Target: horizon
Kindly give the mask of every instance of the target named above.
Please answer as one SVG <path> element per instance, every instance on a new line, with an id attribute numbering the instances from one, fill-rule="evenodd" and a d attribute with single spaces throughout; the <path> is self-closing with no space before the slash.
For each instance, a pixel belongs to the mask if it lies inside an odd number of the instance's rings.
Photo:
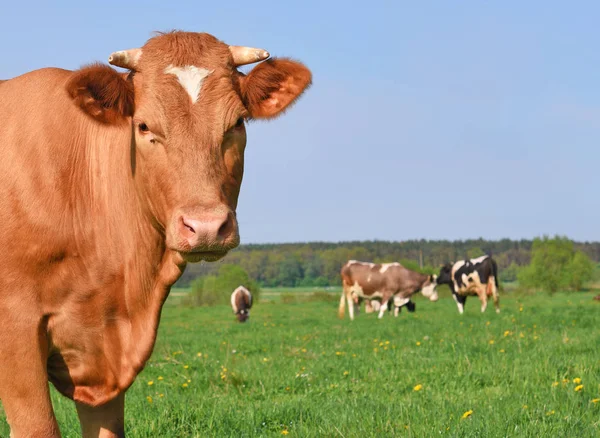
<path id="1" fill-rule="evenodd" d="M 273 57 L 288 56 L 303 62 L 313 71 L 313 85 L 293 108 L 275 122 L 248 124 L 245 172 L 237 211 L 243 244 L 296 241 L 433 240 L 463 240 L 485 235 L 489 239 L 522 239 L 545 235 L 566 235 L 577 241 L 600 241 L 600 209 L 594 192 L 600 181 L 595 165 L 600 159 L 596 144 L 600 134 L 600 90 L 596 83 L 600 73 L 600 54 L 596 46 L 600 4 L 588 1 L 572 5 L 558 2 L 429 4 L 393 4 L 378 2 L 349 7 L 339 1 L 278 5 L 275 14 L 269 1 L 231 6 L 182 2 L 175 5 L 120 3 L 110 0 L 100 6 L 68 1 L 58 4 L 14 2 L 4 7 L 5 58 L 11 61 L 0 66 L 0 78 L 7 79 L 46 66 L 74 69 L 93 61 L 105 62 L 111 52 L 143 45 L 153 32 L 177 29 L 208 32 L 227 43 L 265 48 Z M 110 20 L 100 20 L 99 10 L 109 11 Z"/>

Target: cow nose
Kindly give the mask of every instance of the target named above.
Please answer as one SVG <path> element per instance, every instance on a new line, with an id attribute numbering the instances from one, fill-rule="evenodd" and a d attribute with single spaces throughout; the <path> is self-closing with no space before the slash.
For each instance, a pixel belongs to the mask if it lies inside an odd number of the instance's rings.
<path id="1" fill-rule="evenodd" d="M 194 217 L 188 215 L 182 214 L 179 218 L 178 222 L 179 226 L 179 233 L 192 249 L 196 249 L 203 246 L 211 248 L 222 244 L 231 236 L 235 229 L 235 225 L 233 217 L 230 213 L 225 211 L 221 212 L 212 212 L 212 213 Z"/>

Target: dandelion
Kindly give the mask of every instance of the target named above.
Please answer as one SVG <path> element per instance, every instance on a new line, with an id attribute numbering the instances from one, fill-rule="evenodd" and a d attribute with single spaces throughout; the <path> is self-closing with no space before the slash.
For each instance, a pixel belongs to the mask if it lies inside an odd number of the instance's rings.
<path id="1" fill-rule="evenodd" d="M 539 336 L 535 335 L 534 335 L 533 339 L 536 340 L 540 339 L 539 338 Z"/>
<path id="2" fill-rule="evenodd" d="M 160 375 L 157 380 L 162 381 L 163 379 L 162 375 L 161 377 Z"/>
<path id="3" fill-rule="evenodd" d="M 189 379 L 186 381 L 189 383 L 191 383 L 191 380 Z"/>
<path id="4" fill-rule="evenodd" d="M 465 412 L 464 412 L 461 418 L 464 419 L 468 418 L 473 414 L 473 410 L 469 410 Z"/>
<path id="5" fill-rule="evenodd" d="M 520 338 L 524 338 L 526 336 L 521 332 L 520 331 L 519 336 Z"/>
<path id="6" fill-rule="evenodd" d="M 269 361 L 269 359 L 265 357 L 264 359 L 263 357 L 263 362 L 265 362 L 265 363 Z"/>
<path id="7" fill-rule="evenodd" d="M 512 334 L 511 331 L 507 330 L 504 332 L 504 337 L 507 337 L 511 335 Z"/>
<path id="8" fill-rule="evenodd" d="M 390 341 L 385 341 L 385 344 L 388 345 L 390 344 Z"/>
<path id="9" fill-rule="evenodd" d="M 379 343 L 379 347 L 381 347 L 385 344 L 382 342 L 381 342 Z"/>
<path id="10" fill-rule="evenodd" d="M 352 357 L 355 358 L 357 357 L 357 354 L 352 354 Z"/>
<path id="11" fill-rule="evenodd" d="M 154 383 L 154 381 L 148 381 L 147 384 L 148 386 L 152 386 Z"/>
<path id="12" fill-rule="evenodd" d="M 556 381 L 552 383 L 552 387 L 556 387 L 560 384 L 558 383 L 560 382 Z"/>
<path id="13" fill-rule="evenodd" d="M 376 354 L 378 352 L 378 348 L 374 348 L 373 350 Z"/>
<path id="14" fill-rule="evenodd" d="M 147 396 L 146 398 L 148 402 L 148 403 L 152 403 L 153 401 L 152 397 L 151 396 Z"/>
<path id="15" fill-rule="evenodd" d="M 488 321 L 486 322 L 486 326 L 488 326 L 492 323 L 489 321 Z"/>
<path id="16" fill-rule="evenodd" d="M 581 384 L 577 386 L 573 389 L 577 392 L 581 392 L 579 391 L 583 390 L 584 386 L 585 385 Z"/>
<path id="17" fill-rule="evenodd" d="M 188 387 L 188 383 L 183 383 L 182 386 L 183 388 L 187 388 Z"/>
<path id="18" fill-rule="evenodd" d="M 301 350 L 304 354 L 305 352 L 306 354 L 307 350 L 306 348 L 302 348 Z"/>
<path id="19" fill-rule="evenodd" d="M 522 406 L 522 409 L 526 410 L 527 408 L 528 410 L 528 404 L 527 406 L 526 404 Z"/>
<path id="20" fill-rule="evenodd" d="M 413 387 L 413 391 L 416 391 L 417 392 L 423 389 L 423 385 L 421 384 L 417 384 L 417 385 Z"/>
<path id="21" fill-rule="evenodd" d="M 285 388 L 286 391 L 290 391 L 290 387 L 289 386 Z"/>
<path id="22" fill-rule="evenodd" d="M 348 376 L 350 374 L 349 371 L 344 371 L 343 375 L 346 376 Z"/>
<path id="23" fill-rule="evenodd" d="M 161 392 L 159 395 L 160 398 L 163 398 L 164 396 L 163 392 L 162 394 Z"/>
<path id="24" fill-rule="evenodd" d="M 553 410 L 549 411 L 545 414 L 548 416 L 554 415 L 555 413 L 555 411 Z"/>
<path id="25" fill-rule="evenodd" d="M 289 433 L 289 431 L 288 430 L 284 430 L 280 433 L 283 435 L 288 435 Z"/>
<path id="26" fill-rule="evenodd" d="M 591 402 L 594 404 L 598 404 L 596 403 L 600 402 L 600 398 L 594 398 L 596 399 L 592 399 Z"/>
<path id="27" fill-rule="evenodd" d="M 417 341 L 416 344 L 416 346 L 420 346 L 421 344 L 421 342 Z"/>
<path id="28" fill-rule="evenodd" d="M 202 357 L 203 354 L 200 352 L 198 352 L 197 355 L 197 357 Z"/>
<path id="29" fill-rule="evenodd" d="M 338 351 L 337 350 L 335 354 L 338 356 L 339 356 L 343 355 L 343 352 Z"/>
<path id="30" fill-rule="evenodd" d="M 492 345 L 496 342 L 492 339 L 490 341 L 489 339 L 489 344 Z"/>
<path id="31" fill-rule="evenodd" d="M 189 365 L 183 365 L 185 366 L 182 368 L 187 369 L 189 368 Z"/>
<path id="32" fill-rule="evenodd" d="M 505 353 L 505 350 L 504 349 L 500 349 L 499 352 L 501 353 Z"/>
<path id="33" fill-rule="evenodd" d="M 578 385 L 581 384 L 582 381 L 581 378 L 578 377 L 573 379 L 573 383 Z"/>

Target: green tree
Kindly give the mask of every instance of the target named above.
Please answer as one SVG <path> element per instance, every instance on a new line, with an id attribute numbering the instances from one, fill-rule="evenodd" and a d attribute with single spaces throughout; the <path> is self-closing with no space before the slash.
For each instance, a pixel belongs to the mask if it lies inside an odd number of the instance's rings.
<path id="1" fill-rule="evenodd" d="M 521 271 L 518 275 L 520 285 L 529 289 L 542 289 L 547 291 L 552 294 L 558 290 L 569 287 L 569 270 L 574 254 L 573 242 L 565 237 L 558 236 L 551 238 L 544 236 L 533 240 L 531 263 Z"/>
<path id="2" fill-rule="evenodd" d="M 595 267 L 594 264 L 586 254 L 580 251 L 576 251 L 570 263 L 568 271 L 569 281 L 569 286 L 574 290 L 581 290 L 584 284 L 592 279 Z"/>

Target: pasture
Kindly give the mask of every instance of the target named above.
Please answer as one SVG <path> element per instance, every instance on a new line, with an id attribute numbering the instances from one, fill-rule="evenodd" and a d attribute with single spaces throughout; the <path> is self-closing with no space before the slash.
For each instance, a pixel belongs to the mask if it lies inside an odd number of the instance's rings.
<path id="1" fill-rule="evenodd" d="M 265 291 L 262 301 L 252 310 L 250 324 L 237 324 L 229 307 L 183 308 L 177 306 L 177 294 L 166 303 L 153 357 L 127 394 L 126 428 L 129 437 L 243 437 L 287 435 L 291 437 L 424 436 L 600 436 L 600 303 L 592 301 L 593 293 L 520 296 L 501 295 L 502 314 L 497 315 L 490 306 L 485 314 L 480 314 L 478 300 L 469 298 L 464 316 L 459 316 L 454 302 L 447 294 L 434 304 L 417 297 L 417 313 L 402 312 L 397 320 L 387 313 L 383 320 L 362 311 L 355 321 L 337 319 L 338 292 L 331 300 L 311 301 L 309 292 L 298 293 L 298 302 L 283 304 L 278 296 L 284 290 Z M 74 405 L 53 391 L 54 407 L 65 438 L 80 436 Z M 8 437 L 8 425 L 1 421 L 0 436 Z"/>

